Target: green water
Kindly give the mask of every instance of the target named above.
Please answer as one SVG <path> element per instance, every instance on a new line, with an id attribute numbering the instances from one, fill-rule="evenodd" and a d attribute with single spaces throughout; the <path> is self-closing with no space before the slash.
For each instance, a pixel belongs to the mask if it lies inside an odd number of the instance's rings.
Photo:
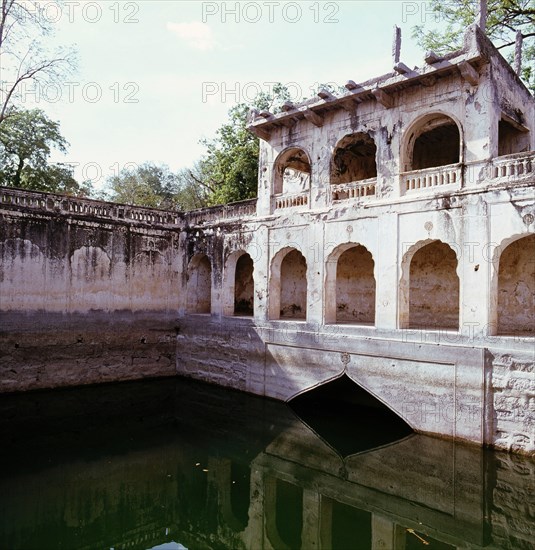
<path id="1" fill-rule="evenodd" d="M 93 549 L 206 549 L 210 548 L 253 549 L 368 549 L 533 548 L 535 537 L 535 461 L 501 453 L 493 453 L 388 428 L 389 416 L 337 415 L 322 404 L 309 417 L 306 410 L 298 410 L 304 421 L 283 404 L 184 380 L 162 380 L 0 397 L 1 472 L 0 479 L 0 550 Z"/>

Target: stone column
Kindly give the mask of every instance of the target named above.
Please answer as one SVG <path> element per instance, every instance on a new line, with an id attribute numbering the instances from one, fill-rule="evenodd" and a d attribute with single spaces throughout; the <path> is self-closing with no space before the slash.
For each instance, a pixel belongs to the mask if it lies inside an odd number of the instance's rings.
<path id="1" fill-rule="evenodd" d="M 253 275 L 254 279 L 254 319 L 258 322 L 265 322 L 268 318 L 268 295 L 270 271 L 269 242 L 269 231 L 266 226 L 261 225 L 254 233 L 254 239 L 249 247 L 251 256 L 254 263 L 254 271 Z"/>
<path id="2" fill-rule="evenodd" d="M 308 243 L 303 242 L 303 247 L 306 247 L 303 252 L 307 260 L 307 322 L 318 326 L 323 324 L 323 306 L 325 297 L 324 288 L 324 276 L 325 252 L 324 231 L 322 223 L 315 223 L 309 227 L 308 234 Z"/>
<path id="3" fill-rule="evenodd" d="M 485 336 L 492 332 L 491 321 L 489 317 L 490 301 L 497 298 L 489 287 L 493 267 L 489 257 L 492 250 L 488 244 L 489 237 L 487 211 L 487 205 L 476 198 L 468 198 L 462 211 L 463 239 L 456 243 L 461 250 L 457 250 L 459 261 L 458 272 L 460 279 L 460 331 L 463 336 L 471 340 L 475 337 Z"/>
<path id="4" fill-rule="evenodd" d="M 372 518 L 372 550 L 404 550 L 405 546 L 405 533 L 404 529 L 390 520 L 373 513 Z"/>
<path id="5" fill-rule="evenodd" d="M 274 173 L 273 168 L 275 153 L 270 145 L 261 139 L 259 149 L 259 162 L 258 185 L 257 216 L 268 216 L 271 212 L 271 197 L 273 186 Z"/>
<path id="6" fill-rule="evenodd" d="M 319 524 L 320 521 L 321 495 L 314 491 L 307 489 L 303 489 L 303 526 L 301 538 L 301 547 L 312 550 L 321 548 Z"/>
<path id="7" fill-rule="evenodd" d="M 392 329 L 397 327 L 397 309 L 399 280 L 398 238 L 397 213 L 381 215 L 378 222 L 377 248 L 374 257 L 374 274 L 376 282 L 376 309 L 375 324 L 377 328 Z"/>

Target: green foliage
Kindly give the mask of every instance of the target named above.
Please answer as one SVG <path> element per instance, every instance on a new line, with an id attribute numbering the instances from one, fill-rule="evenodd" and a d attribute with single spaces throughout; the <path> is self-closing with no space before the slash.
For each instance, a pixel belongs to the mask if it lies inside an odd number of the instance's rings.
<path id="1" fill-rule="evenodd" d="M 208 151 L 199 164 L 199 174 L 198 182 L 208 190 L 208 204 L 221 204 L 253 197 L 256 195 L 259 146 L 258 139 L 246 130 L 246 122 L 249 110 L 246 105 L 241 104 L 232 108 L 229 112 L 229 121 L 221 126 L 216 133 L 216 138 L 202 141 Z"/>
<path id="2" fill-rule="evenodd" d="M 20 187 L 24 189 L 63 194 L 65 195 L 81 197 L 90 197 L 94 194 L 94 190 L 90 182 L 84 182 L 80 184 L 74 177 L 74 171 L 72 166 L 66 165 L 61 163 L 53 164 L 37 169 L 27 166 L 23 169 Z"/>
<path id="3" fill-rule="evenodd" d="M 158 208 L 172 208 L 176 205 L 174 198 L 177 188 L 177 176 L 171 172 L 167 166 L 147 162 L 136 167 L 126 168 L 116 175 L 108 179 L 107 190 L 109 201 Z"/>
<path id="4" fill-rule="evenodd" d="M 514 55 L 514 45 L 516 31 L 520 30 L 524 37 L 522 78 L 531 89 L 535 91 L 535 75 L 533 67 L 535 59 L 535 47 L 534 43 L 535 29 L 535 9 L 532 0 L 488 0 L 488 15 L 486 29 L 486 33 L 494 42 L 498 48 L 512 47 L 513 51 L 505 55 L 511 63 Z M 439 28 L 428 28 L 426 24 L 413 27 L 412 36 L 424 50 L 432 50 L 441 55 L 461 47 L 463 34 L 467 27 L 474 22 L 479 8 L 479 0 L 451 0 L 447 2 L 440 0 L 431 0 L 430 7 L 435 16 L 434 21 L 445 23 Z"/>
<path id="5" fill-rule="evenodd" d="M 122 170 L 119 174 L 108 179 L 105 192 L 100 198 L 122 203 L 167 209 L 189 210 L 206 206 L 228 203 L 255 197 L 257 193 L 259 140 L 246 129 L 247 122 L 251 108 L 276 112 L 281 109 L 284 102 L 290 100 L 290 94 L 284 86 L 279 84 L 273 87 L 273 94 L 261 93 L 252 104 L 241 103 L 231 108 L 228 115 L 228 120 L 216 132 L 215 138 L 203 140 L 202 144 L 206 147 L 206 154 L 190 169 L 184 169 L 175 174 L 171 172 L 168 166 L 147 162 L 136 167 Z"/>
<path id="6" fill-rule="evenodd" d="M 150 162 L 146 162 L 140 165 L 123 169 L 120 173 L 108 179 L 106 183 L 106 188 L 100 198 L 120 203 L 164 209 L 179 210 L 189 210 L 202 207 L 207 205 L 205 193 L 199 186 L 192 176 L 196 169 L 188 170 L 183 170 L 175 174 L 171 171 L 167 165 Z"/>
<path id="7" fill-rule="evenodd" d="M 273 86 L 273 94 L 261 93 L 252 104 L 242 103 L 231 108 L 229 112 L 229 120 L 218 129 L 215 138 L 210 140 L 205 140 L 201 143 L 206 146 L 207 152 L 198 164 L 197 171 L 192 178 L 207 192 L 207 204 L 212 205 L 221 204 L 257 197 L 259 140 L 246 129 L 248 116 L 251 109 L 268 110 L 275 113 L 280 111 L 284 102 L 290 100 L 290 94 L 287 88 L 280 84 Z"/>
<path id="8" fill-rule="evenodd" d="M 59 124 L 49 119 L 45 113 L 39 109 L 25 110 L 11 109 L 0 126 L 0 185 L 35 190 L 81 196 L 89 195 L 92 190 L 88 183 L 80 184 L 73 178 L 73 168 L 63 164 L 49 164 L 49 158 L 53 148 L 65 153 L 68 143 L 60 132 Z"/>

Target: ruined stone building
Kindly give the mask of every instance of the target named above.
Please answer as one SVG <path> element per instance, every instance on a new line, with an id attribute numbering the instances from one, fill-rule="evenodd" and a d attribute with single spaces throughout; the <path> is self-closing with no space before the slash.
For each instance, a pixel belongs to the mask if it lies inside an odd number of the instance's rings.
<path id="1" fill-rule="evenodd" d="M 255 113 L 249 129 L 261 138 L 258 199 L 181 214 L 9 189 L 0 190 L 0 284 L 2 317 L 0 387 L 4 391 L 142 377 L 181 374 L 285 401 L 344 374 L 391 409 L 416 430 L 529 453 L 535 452 L 535 305 L 535 101 L 520 79 L 477 26 L 467 28 L 463 48 L 444 57 L 427 54 L 423 67 L 412 69 L 398 61 L 393 72 L 359 84 L 348 80 L 344 94 L 334 95 L 325 90 L 301 105 L 285 104 L 282 113 Z"/>

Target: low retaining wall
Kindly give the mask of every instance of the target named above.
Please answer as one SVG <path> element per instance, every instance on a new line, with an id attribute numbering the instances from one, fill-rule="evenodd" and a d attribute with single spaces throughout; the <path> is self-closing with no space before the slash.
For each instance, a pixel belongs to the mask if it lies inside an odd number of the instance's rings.
<path id="1" fill-rule="evenodd" d="M 146 314 L 116 313 L 66 314 L 35 313 L 29 314 L 1 313 L 0 321 L 0 393 L 89 384 L 175 375 L 176 322 L 170 317 L 160 314 Z"/>
<path id="2" fill-rule="evenodd" d="M 258 326 L 249 318 L 224 318 L 223 323 L 202 314 L 178 320 L 177 351 L 177 374 L 285 401 L 345 374 L 405 420 L 415 431 L 464 440 L 474 443 L 530 454 L 535 453 L 533 375 L 533 358 L 529 351 L 505 352 L 472 345 L 434 343 L 406 340 L 406 333 L 399 331 L 358 331 L 332 326 L 315 327 L 306 323 L 273 322 Z"/>

